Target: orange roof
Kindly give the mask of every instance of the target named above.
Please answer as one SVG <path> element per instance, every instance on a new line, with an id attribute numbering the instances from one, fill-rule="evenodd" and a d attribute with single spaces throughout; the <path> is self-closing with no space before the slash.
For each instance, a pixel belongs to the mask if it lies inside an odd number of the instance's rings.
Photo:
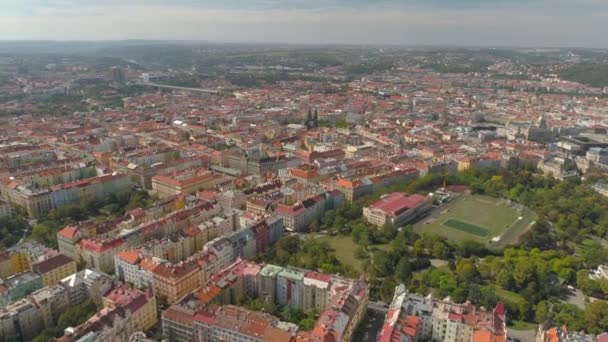
<path id="1" fill-rule="evenodd" d="M 58 231 L 57 235 L 58 234 L 68 239 L 72 240 L 77 232 L 77 229 L 74 228 L 70 226 L 66 226 L 66 227 Z"/>
<path id="2" fill-rule="evenodd" d="M 489 331 L 483 330 L 479 330 L 475 332 L 473 336 L 473 342 L 492 342 L 492 335 Z"/>
<path id="3" fill-rule="evenodd" d="M 140 268 L 144 270 L 151 271 L 151 272 L 155 270 L 155 269 L 159 264 L 152 259 L 150 258 L 145 258 L 141 260 L 140 264 Z"/>
<path id="4" fill-rule="evenodd" d="M 346 179 L 340 179 L 336 181 L 336 185 L 342 187 L 346 188 L 350 188 L 350 189 L 354 188 L 354 184 L 353 182 Z"/>
<path id="5" fill-rule="evenodd" d="M 292 169 L 291 172 L 292 176 L 305 179 L 311 179 L 315 178 L 319 176 L 319 173 L 315 170 Z"/>
<path id="6" fill-rule="evenodd" d="M 545 333 L 545 341 L 552 342 L 559 342 L 559 338 L 558 333 L 556 328 L 555 327 L 550 329 Z"/>
<path id="7" fill-rule="evenodd" d="M 213 284 L 209 286 L 201 289 L 199 293 L 199 299 L 202 303 L 206 304 L 210 302 L 217 296 L 222 292 L 221 288 Z"/>
<path id="8" fill-rule="evenodd" d="M 137 264 L 140 260 L 140 254 L 137 252 L 133 250 L 127 250 L 117 253 L 117 257 L 128 263 L 133 265 Z"/>

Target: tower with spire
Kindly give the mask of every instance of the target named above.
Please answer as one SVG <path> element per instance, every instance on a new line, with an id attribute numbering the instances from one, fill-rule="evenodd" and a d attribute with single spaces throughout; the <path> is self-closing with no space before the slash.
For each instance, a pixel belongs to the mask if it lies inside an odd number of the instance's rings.
<path id="1" fill-rule="evenodd" d="M 314 112 L 313 112 L 312 108 L 309 108 L 308 111 L 306 119 L 304 123 L 308 130 L 309 130 L 320 127 L 319 126 L 318 111 L 315 107 Z"/>
<path id="2" fill-rule="evenodd" d="M 304 122 L 304 124 L 308 129 L 312 128 L 310 127 L 312 120 L 312 110 L 309 106 L 306 118 Z"/>

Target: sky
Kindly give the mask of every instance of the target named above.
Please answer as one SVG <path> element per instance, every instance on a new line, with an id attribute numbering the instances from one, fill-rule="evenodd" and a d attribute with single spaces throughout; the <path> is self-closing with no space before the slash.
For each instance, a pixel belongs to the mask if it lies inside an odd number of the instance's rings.
<path id="1" fill-rule="evenodd" d="M 592 47 L 608 48 L 608 0 L 281 0 L 0 0 L 0 40 L 113 40 L 136 39 L 165 40 L 198 40 L 232 42 L 255 42 L 309 44 L 326 44 L 333 43 L 356 44 L 434 45 L 471 46 Z"/>

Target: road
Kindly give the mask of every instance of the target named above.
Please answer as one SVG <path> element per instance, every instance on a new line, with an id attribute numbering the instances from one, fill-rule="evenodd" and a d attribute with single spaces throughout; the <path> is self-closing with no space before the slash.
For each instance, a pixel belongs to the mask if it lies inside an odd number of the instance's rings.
<path id="1" fill-rule="evenodd" d="M 520 330 L 508 329 L 507 333 L 508 335 L 508 340 L 511 341 L 517 341 L 524 342 L 535 341 L 536 334 L 537 330 Z"/>
<path id="2" fill-rule="evenodd" d="M 368 309 L 378 312 L 383 313 L 381 314 L 386 314 L 388 310 L 388 304 L 387 304 L 383 302 L 369 302 L 368 305 Z"/>
<path id="3" fill-rule="evenodd" d="M 351 340 L 359 342 L 376 342 L 378 334 L 381 330 L 384 322 L 384 314 L 372 310 L 368 310 L 364 318 L 357 329 L 355 336 Z"/>
<path id="4" fill-rule="evenodd" d="M 27 226 L 23 229 L 23 234 L 22 238 L 18 241 L 16 245 L 19 245 L 23 243 L 28 236 L 32 229 L 32 227 L 36 225 L 37 224 L 37 220 L 31 219 L 33 220 L 28 220 Z"/>

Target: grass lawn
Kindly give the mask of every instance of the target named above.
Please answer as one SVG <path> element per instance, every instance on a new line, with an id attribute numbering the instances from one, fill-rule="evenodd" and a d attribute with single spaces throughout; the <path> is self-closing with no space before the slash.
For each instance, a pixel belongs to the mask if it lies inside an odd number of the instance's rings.
<path id="1" fill-rule="evenodd" d="M 333 236 L 326 235 L 319 237 L 320 240 L 328 242 L 328 243 L 335 251 L 336 258 L 342 263 L 346 265 L 350 265 L 358 271 L 363 273 L 363 262 L 355 257 L 355 251 L 359 246 L 354 242 L 350 236 L 339 235 Z M 378 244 L 369 246 L 371 248 L 376 248 L 382 250 L 388 250 L 390 246 L 389 244 Z"/>
<path id="2" fill-rule="evenodd" d="M 338 236 L 325 236 L 319 237 L 320 240 L 328 242 L 328 243 L 335 251 L 336 258 L 342 263 L 354 267 L 357 271 L 362 272 L 363 270 L 363 265 L 361 261 L 355 257 L 355 252 L 358 246 L 359 245 L 355 244 L 350 236 L 336 235 Z"/>
<path id="3" fill-rule="evenodd" d="M 521 321 L 514 321 L 512 325 L 509 326 L 510 329 L 522 331 L 530 330 L 534 330 L 538 328 L 538 324 Z"/>
<path id="4" fill-rule="evenodd" d="M 507 244 L 516 242 L 520 235 L 528 228 L 535 218 L 534 213 L 526 208 L 518 208 L 518 204 L 509 204 L 506 200 L 478 195 L 461 195 L 445 205 L 433 210 L 430 216 L 417 223 L 415 226 L 418 232 L 435 232 L 449 239 L 458 241 L 473 240 L 484 243 L 497 248 Z"/>
<path id="5" fill-rule="evenodd" d="M 492 286 L 495 288 L 495 292 L 498 297 L 505 301 L 513 303 L 519 303 L 519 302 L 524 300 L 524 299 L 520 294 L 507 290 L 506 290 L 501 287 L 497 286 Z"/>

